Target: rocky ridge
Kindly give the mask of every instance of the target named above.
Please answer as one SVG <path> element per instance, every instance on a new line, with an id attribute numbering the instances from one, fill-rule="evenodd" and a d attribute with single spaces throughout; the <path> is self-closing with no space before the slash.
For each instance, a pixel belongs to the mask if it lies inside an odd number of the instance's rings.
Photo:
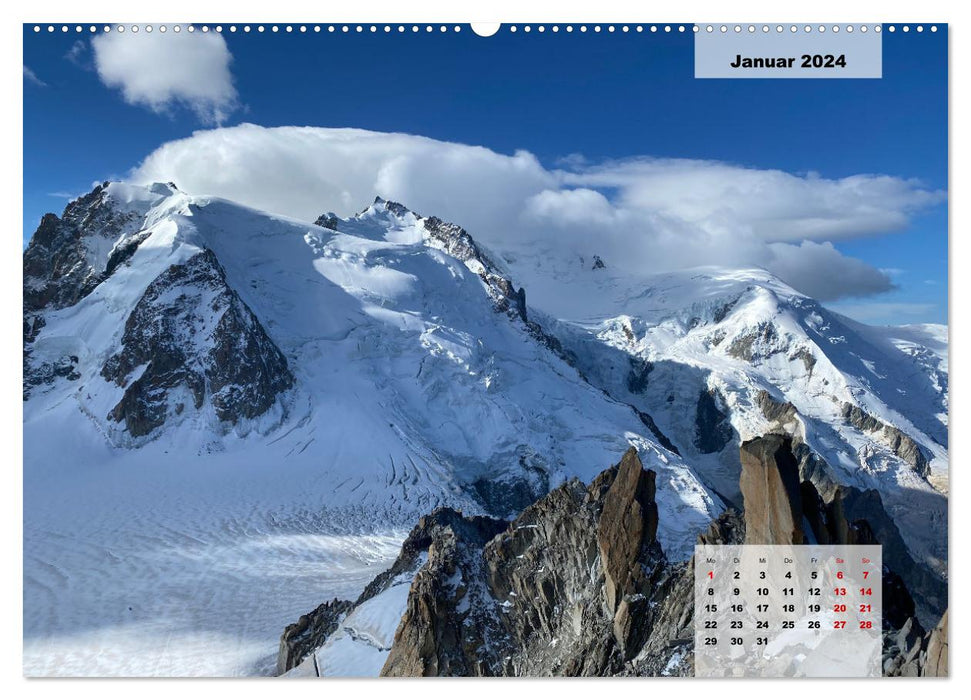
<path id="1" fill-rule="evenodd" d="M 428 558 L 415 574 L 381 676 L 550 676 L 693 675 L 693 562 L 670 562 L 654 537 L 658 523 L 653 472 L 644 470 L 633 448 L 618 463 L 585 486 L 574 479 L 551 492 L 510 521 L 471 519 L 446 508 L 423 518 L 409 536 L 395 565 L 368 587 L 361 599 L 375 596 L 394 577 L 414 566 L 423 550 Z M 876 543 L 890 540 L 878 496 L 845 489 L 825 502 L 808 481 L 801 481 L 790 437 L 770 434 L 742 446 L 744 512 L 725 511 L 698 539 L 699 543 L 732 544 Z M 886 558 L 884 570 L 884 675 L 935 675 L 946 673 L 946 614 L 937 629 L 926 634 L 918 621 L 914 600 L 895 566 L 914 567 L 897 552 Z M 290 649 L 281 654 L 281 669 L 313 665 L 312 675 L 333 675 L 326 662 L 312 652 L 302 660 Z M 329 620 L 336 602 L 313 613 Z"/>

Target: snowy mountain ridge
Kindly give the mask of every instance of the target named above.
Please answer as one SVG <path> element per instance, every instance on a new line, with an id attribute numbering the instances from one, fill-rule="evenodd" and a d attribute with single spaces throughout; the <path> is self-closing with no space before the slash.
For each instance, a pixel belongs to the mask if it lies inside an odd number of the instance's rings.
<path id="1" fill-rule="evenodd" d="M 939 341 L 946 328 L 871 328 L 831 311 L 763 271 L 706 269 L 654 276 L 634 291 L 617 285 L 629 301 L 627 314 L 591 321 L 550 321 L 548 325 L 590 381 L 626 403 L 650 411 L 661 431 L 673 439 L 683 457 L 703 474 L 707 484 L 730 502 L 738 503 L 738 443 L 771 432 L 788 432 L 806 447 L 803 469 L 814 471 L 813 480 L 821 491 L 830 492 L 838 484 L 877 489 L 917 557 L 941 573 L 945 572 L 948 475 L 947 442 L 947 359 Z"/>

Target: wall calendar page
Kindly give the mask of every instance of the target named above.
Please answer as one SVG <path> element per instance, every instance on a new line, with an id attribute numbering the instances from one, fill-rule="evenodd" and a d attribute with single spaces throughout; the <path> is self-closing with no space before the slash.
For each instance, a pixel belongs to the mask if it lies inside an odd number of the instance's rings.
<path id="1" fill-rule="evenodd" d="M 397 677 L 810 678 L 928 678 L 949 676 L 949 24 L 945 22 L 632 21 L 579 22 L 343 21 L 307 4 L 303 20 L 244 22 L 240 16 L 177 16 L 166 6 L 151 21 L 83 22 L 26 16 L 15 28 L 23 48 L 22 280 L 8 295 L 23 316 L 17 356 L 5 363 L 23 379 L 15 429 L 23 441 L 23 676 L 28 677 L 263 677 L 316 679 Z M 127 18 L 87 8 L 91 19 Z"/>

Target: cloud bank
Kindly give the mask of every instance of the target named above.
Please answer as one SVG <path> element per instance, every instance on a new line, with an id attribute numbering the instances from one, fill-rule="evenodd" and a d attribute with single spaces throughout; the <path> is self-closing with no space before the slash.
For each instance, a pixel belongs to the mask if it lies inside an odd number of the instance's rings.
<path id="1" fill-rule="evenodd" d="M 721 162 L 638 158 L 591 165 L 576 157 L 564 161 L 558 169 L 547 169 L 526 150 L 505 156 L 485 148 L 402 134 L 306 127 L 266 128 L 247 124 L 203 132 L 161 146 L 134 171 L 136 181 L 172 181 L 187 192 L 225 197 L 260 209 L 309 220 L 330 209 L 344 216 L 363 208 L 377 195 L 400 202 L 423 214 L 434 214 L 462 225 L 489 247 L 505 251 L 537 246 L 564 260 L 599 255 L 616 267 L 659 272 L 703 265 L 764 267 L 805 293 L 825 301 L 886 291 L 893 287 L 891 276 L 863 261 L 842 255 L 830 241 L 891 232 L 905 227 L 913 215 L 944 200 L 944 192 L 928 190 L 915 181 L 882 175 L 863 174 L 841 179 L 748 168 Z"/>
<path id="2" fill-rule="evenodd" d="M 147 108 L 157 113 L 167 113 L 177 106 L 188 108 L 205 124 L 221 125 L 238 106 L 238 98 L 229 67 L 232 59 L 224 38 L 218 33 L 187 32 L 163 34 L 157 33 L 123 33 L 113 32 L 98 35 L 91 40 L 95 68 L 101 80 L 107 87 L 119 89 L 126 103 Z M 74 47 L 68 56 L 81 57 Z"/>

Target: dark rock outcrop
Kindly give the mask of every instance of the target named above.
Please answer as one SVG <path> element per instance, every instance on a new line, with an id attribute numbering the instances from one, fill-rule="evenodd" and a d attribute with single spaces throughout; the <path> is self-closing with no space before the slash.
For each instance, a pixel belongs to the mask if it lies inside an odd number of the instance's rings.
<path id="1" fill-rule="evenodd" d="M 574 479 L 526 509 L 506 530 L 480 547 L 450 540 L 429 550 L 429 560 L 416 577 L 406 610 L 382 675 L 610 675 L 633 670 L 628 662 L 644 645 L 660 607 L 657 596 L 675 581 L 655 538 L 657 523 L 653 473 L 644 471 L 632 449 L 615 468 L 603 473 L 587 488 Z M 458 571 L 463 584 L 456 588 L 445 584 L 456 579 Z"/>
<path id="2" fill-rule="evenodd" d="M 778 332 L 774 324 L 766 321 L 749 330 L 733 339 L 725 352 L 732 357 L 749 362 L 757 363 L 771 356 L 779 351 L 778 347 L 780 340 Z"/>
<path id="3" fill-rule="evenodd" d="M 642 393 L 647 388 L 650 374 L 654 368 L 654 363 L 636 356 L 630 356 L 629 360 L 630 364 L 630 370 L 628 374 L 626 383 L 628 391 L 634 394 Z M 629 328 L 626 324 L 623 329 L 629 333 Z M 631 333 L 630 338 L 634 335 Z"/>
<path id="4" fill-rule="evenodd" d="M 120 264 L 119 252 L 109 270 L 107 263 L 111 256 L 101 261 L 99 250 L 109 249 L 124 236 L 137 230 L 140 223 L 139 216 L 113 206 L 108 195 L 108 182 L 96 187 L 89 193 L 70 202 L 60 218 L 52 213 L 45 214 L 24 252 L 23 261 L 23 306 L 25 313 L 47 308 L 57 309 L 71 306 L 87 295 Z M 133 252 L 140 241 L 133 243 L 129 241 L 124 245 Z"/>
<path id="5" fill-rule="evenodd" d="M 528 507 L 512 522 L 466 516 L 444 508 L 422 519 L 409 537 L 393 567 L 374 580 L 355 605 L 363 603 L 414 571 L 406 606 L 381 674 L 387 676 L 548 676 L 693 675 L 694 660 L 694 561 L 669 563 L 656 539 L 658 520 L 653 472 L 644 470 L 634 449 L 586 486 L 572 479 Z M 809 481 L 801 481 L 791 438 L 769 434 L 742 445 L 745 512 L 724 511 L 697 540 L 703 544 L 883 544 L 883 666 L 885 675 L 932 675 L 947 666 L 946 617 L 934 632 L 925 635 L 907 579 L 893 568 L 920 569 L 896 549 L 899 538 L 876 493 L 840 486 L 827 501 Z M 293 657 L 281 644 L 281 665 Z"/>
<path id="6" fill-rule="evenodd" d="M 459 225 L 441 220 L 437 217 L 431 216 L 420 220 L 433 245 L 466 264 L 477 263 L 479 277 L 483 280 L 497 310 L 517 316 L 524 322 L 528 322 L 525 291 L 522 287 L 517 290 L 513 283 L 500 272 L 497 265 L 481 249 L 469 233 Z M 389 207 L 397 204 L 389 201 L 385 206 Z"/>
<path id="7" fill-rule="evenodd" d="M 841 408 L 841 415 L 847 423 L 862 431 L 875 435 L 894 455 L 900 458 L 910 465 L 916 473 L 926 477 L 929 471 L 929 463 L 922 449 L 912 438 L 893 426 L 884 423 L 861 408 L 845 401 Z"/>
<path id="8" fill-rule="evenodd" d="M 315 220 L 314 225 L 322 227 L 334 231 L 338 230 L 339 221 L 340 221 L 336 214 L 329 212 L 320 216 Z"/>
<path id="9" fill-rule="evenodd" d="M 126 389 L 123 396 L 107 417 L 124 424 L 131 437 L 146 436 L 164 423 L 168 416 L 182 414 L 187 399 L 199 410 L 207 396 L 219 420 L 232 424 L 264 414 L 294 381 L 285 358 L 266 333 L 256 317 L 226 281 L 225 274 L 212 252 L 205 250 L 180 264 L 171 266 L 150 284 L 126 321 L 121 349 L 106 360 L 101 371 L 103 377 Z"/>
<path id="10" fill-rule="evenodd" d="M 930 632 L 925 634 L 915 618 L 911 618 L 898 630 L 884 631 L 884 641 L 883 667 L 885 676 L 926 677 L 949 677 L 948 646 L 948 611 L 945 611 L 938 623 Z"/>
<path id="11" fill-rule="evenodd" d="M 472 645 L 479 640 L 491 640 L 492 635 L 500 634 L 494 620 L 484 616 L 484 610 L 470 606 L 464 616 L 460 611 L 461 601 L 468 596 L 476 596 L 476 591 L 470 590 L 482 573 L 481 563 L 478 556 L 485 544 L 507 526 L 508 522 L 489 518 L 465 518 L 455 510 L 442 509 L 423 519 L 409 538 L 407 549 L 415 553 L 407 558 L 413 560 L 421 550 L 427 552 L 428 561 L 416 574 L 411 586 L 405 611 L 395 635 L 394 643 L 382 671 L 382 675 L 415 677 L 445 675 L 485 675 Z M 473 631 L 474 640 L 466 637 L 466 632 Z"/>
<path id="12" fill-rule="evenodd" d="M 897 526 L 886 510 L 878 491 L 836 485 L 826 498 L 817 489 L 812 480 L 800 478 L 800 463 L 791 437 L 773 434 L 747 441 L 741 448 L 742 473 L 740 483 L 744 500 L 747 544 L 882 544 L 884 565 L 885 611 L 892 616 L 885 621 L 895 628 L 900 627 L 904 618 L 918 614 L 934 619 L 942 614 L 947 605 L 947 585 L 927 567 L 913 560 Z M 893 605 L 899 605 L 905 614 L 893 613 Z M 902 595 L 894 599 L 893 592 L 902 589 Z"/>
<path id="13" fill-rule="evenodd" d="M 572 479 L 528 507 L 512 523 L 485 518 L 468 518 L 444 508 L 421 520 L 409 537 L 393 567 L 373 581 L 357 604 L 375 595 L 417 565 L 404 612 L 382 671 L 385 676 L 538 676 L 691 675 L 693 661 L 693 575 L 690 563 L 669 564 L 656 539 L 658 517 L 654 494 L 654 473 L 644 470 L 633 448 L 588 486 Z M 711 525 L 711 540 L 736 541 L 743 524 L 730 512 Z"/>
<path id="14" fill-rule="evenodd" d="M 277 672 L 280 676 L 295 667 L 315 650 L 322 645 L 326 638 L 336 630 L 341 620 L 353 606 L 354 602 L 336 599 L 323 603 L 314 610 L 300 617 L 298 621 L 286 627 L 281 638 L 277 662 Z"/>
<path id="15" fill-rule="evenodd" d="M 655 542 L 658 523 L 658 510 L 655 501 L 655 474 L 642 468 L 635 451 L 631 449 L 626 453 L 618 466 L 617 473 L 603 500 L 603 506 L 598 525 L 597 539 L 605 581 L 605 593 L 608 610 L 616 612 L 626 596 L 642 586 L 641 571 L 638 563 L 642 547 Z"/>
<path id="16" fill-rule="evenodd" d="M 798 414 L 797 410 L 791 402 L 775 400 L 767 390 L 760 390 L 756 395 L 755 400 L 766 420 L 780 428 L 792 424 L 795 420 Z"/>
<path id="17" fill-rule="evenodd" d="M 815 366 L 817 362 L 815 355 L 807 348 L 800 348 L 789 356 L 790 361 L 799 360 L 802 362 L 807 374 L 811 377 Z"/>
<path id="18" fill-rule="evenodd" d="M 139 216 L 115 206 L 108 194 L 108 182 L 95 187 L 91 192 L 70 202 L 60 217 L 52 213 L 45 214 L 23 253 L 23 399 L 27 400 L 36 388 L 51 384 L 58 379 L 77 381 L 81 376 L 77 371 L 78 357 L 70 354 L 35 361 L 33 344 L 45 325 L 44 312 L 72 306 L 88 295 L 120 266 L 128 260 L 148 234 L 138 231 L 142 223 Z"/>
<path id="19" fill-rule="evenodd" d="M 676 445 L 663 433 L 657 425 L 652 416 L 632 406 L 632 408 L 640 421 L 648 428 L 661 445 L 671 452 L 680 456 L 680 452 Z"/>
<path id="20" fill-rule="evenodd" d="M 803 544 L 808 540 L 802 528 L 803 519 L 802 500 L 797 462 L 792 452 L 792 443 L 790 438 L 778 435 L 771 435 L 744 442 L 740 450 L 742 468 L 740 486 L 744 501 L 747 544 Z"/>
<path id="21" fill-rule="evenodd" d="M 403 543 L 399 555 L 391 567 L 373 579 L 355 601 L 334 600 L 301 617 L 298 622 L 287 627 L 282 637 L 277 662 L 278 673 L 282 674 L 299 665 L 326 641 L 352 610 L 378 596 L 402 580 L 414 580 L 406 617 L 410 620 L 409 631 L 412 648 L 441 648 L 441 639 L 451 639 L 450 632 L 442 626 L 434 596 L 426 595 L 430 590 L 439 595 L 454 588 L 452 584 L 456 572 L 461 570 L 458 561 L 466 551 L 480 551 L 484 544 L 507 527 L 508 521 L 481 516 L 467 517 L 451 508 L 440 508 L 420 519 Z M 399 655 L 397 663 L 408 666 L 408 675 L 426 675 L 424 667 L 419 667 L 413 658 Z M 320 675 L 320 669 L 315 669 L 314 675 Z M 442 662 L 447 666 L 450 662 L 446 659 Z"/>
<path id="22" fill-rule="evenodd" d="M 708 454 L 719 452 L 732 442 L 734 435 L 734 431 L 727 415 L 719 406 L 720 397 L 716 391 L 712 390 L 703 391 L 699 393 L 695 414 L 695 429 L 694 444 L 701 453 Z"/>

